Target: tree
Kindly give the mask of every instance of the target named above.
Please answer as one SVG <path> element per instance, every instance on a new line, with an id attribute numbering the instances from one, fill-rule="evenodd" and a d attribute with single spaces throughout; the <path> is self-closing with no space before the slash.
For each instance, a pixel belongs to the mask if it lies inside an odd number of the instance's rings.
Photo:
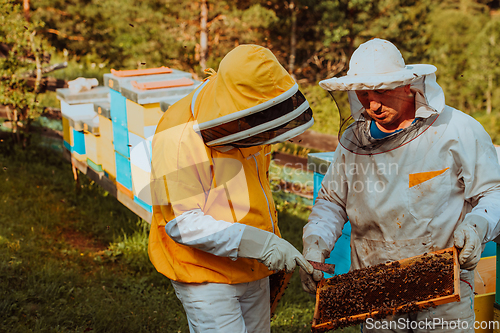
<path id="1" fill-rule="evenodd" d="M 44 40 L 37 34 L 37 30 L 43 27 L 43 23 L 36 21 L 26 22 L 24 9 L 14 0 L 0 0 L 0 43 L 5 51 L 0 58 L 0 104 L 5 106 L 9 112 L 15 138 L 18 142 L 22 141 L 25 146 L 29 141 L 29 137 L 25 134 L 29 133 L 31 122 L 41 114 L 43 110 L 37 99 L 40 92 L 40 84 L 42 76 L 42 64 L 50 59 L 47 51 L 51 49 Z M 36 73 L 34 83 L 30 86 L 26 74 L 29 70 Z"/>
<path id="2" fill-rule="evenodd" d="M 291 0 L 289 6 L 291 13 L 291 19 L 290 40 L 291 40 L 290 44 L 289 69 L 289 70 L 291 74 L 295 79 L 294 71 L 295 67 L 296 49 L 296 41 L 297 19 L 297 15 L 296 8 L 294 0 Z"/>
<path id="3" fill-rule="evenodd" d="M 31 5 L 35 10 L 33 15 L 46 23 L 45 36 L 60 50 L 66 49 L 72 55 L 78 58 L 93 56 L 99 62 L 107 63 L 113 68 L 136 68 L 142 66 L 151 67 L 165 65 L 201 74 L 204 67 L 217 67 L 218 63 L 226 53 L 240 43 L 267 45 L 268 27 L 277 20 L 274 12 L 263 7 L 256 0 L 247 7 L 247 3 L 239 4 L 232 1 L 194 1 L 154 0 L 149 1 L 127 0 L 73 0 L 69 1 L 57 0 L 41 0 Z M 206 16 L 206 31 L 202 24 L 201 17 Z M 206 54 L 206 64 L 201 60 Z M 205 30 L 207 44 L 205 49 Z M 207 10 L 205 14 L 205 3 Z"/>
<path id="4" fill-rule="evenodd" d="M 127 0 L 94 0 L 90 1 L 78 0 L 67 1 L 59 0 L 41 0 L 32 4 L 34 10 L 33 16 L 45 22 L 47 27 L 42 32 L 58 50 L 68 50 L 69 55 L 77 58 L 92 57 L 97 62 L 105 63 L 114 68 L 118 69 L 161 66 L 165 65 L 187 70 L 192 70 L 196 62 L 195 57 L 195 49 L 199 27 L 199 22 L 193 12 L 199 12 L 199 5 L 195 2 L 180 3 L 176 1 L 164 0 L 141 1 Z"/>
<path id="5" fill-rule="evenodd" d="M 206 67 L 206 61 L 208 42 L 207 29 L 208 9 L 207 0 L 201 0 L 200 34 L 200 66 L 203 71 Z"/>

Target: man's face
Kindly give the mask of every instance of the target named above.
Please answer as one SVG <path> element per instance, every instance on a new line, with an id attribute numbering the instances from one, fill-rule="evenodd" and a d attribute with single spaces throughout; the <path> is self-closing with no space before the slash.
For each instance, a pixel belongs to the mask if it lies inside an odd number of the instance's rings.
<path id="1" fill-rule="evenodd" d="M 395 130 L 401 127 L 401 125 L 409 120 L 413 121 L 414 115 L 414 98 L 410 90 L 410 86 L 406 86 L 402 87 L 399 87 L 392 90 L 362 90 L 356 91 L 357 96 L 370 117 L 379 125 L 386 130 Z"/>

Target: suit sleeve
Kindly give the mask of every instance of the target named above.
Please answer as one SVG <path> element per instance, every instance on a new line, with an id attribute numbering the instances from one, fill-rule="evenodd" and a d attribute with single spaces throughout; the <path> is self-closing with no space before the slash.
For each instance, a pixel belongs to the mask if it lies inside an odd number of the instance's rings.
<path id="1" fill-rule="evenodd" d="M 213 186 L 212 182 L 213 162 L 209 150 L 204 144 L 198 133 L 192 131 L 192 122 L 156 133 L 153 144 L 151 188 L 154 205 L 161 207 L 162 218 L 166 232 L 171 239 L 178 243 L 196 248 L 219 256 L 236 258 L 239 243 L 244 229 L 244 225 L 216 219 L 204 212 L 209 204 L 207 198 Z"/>
<path id="2" fill-rule="evenodd" d="M 480 123 L 471 118 L 459 136 L 458 147 L 454 152 L 456 161 L 459 165 L 459 180 L 463 182 L 465 199 L 473 208 L 469 214 L 484 217 L 488 222 L 488 229 L 483 243 L 493 240 L 500 234 L 500 167 L 496 150 L 489 136 Z"/>

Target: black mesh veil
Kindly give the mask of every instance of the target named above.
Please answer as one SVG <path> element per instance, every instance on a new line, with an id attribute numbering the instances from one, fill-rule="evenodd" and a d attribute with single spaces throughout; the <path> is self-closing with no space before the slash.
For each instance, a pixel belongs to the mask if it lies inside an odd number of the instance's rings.
<path id="1" fill-rule="evenodd" d="M 340 145 L 352 153 L 363 155 L 371 155 L 383 153 L 400 147 L 412 141 L 428 129 L 439 115 L 437 111 L 425 101 L 425 97 L 421 96 L 415 98 L 415 108 L 418 110 L 424 110 L 425 117 L 419 117 L 418 112 L 415 119 L 411 125 L 399 131 L 378 140 L 372 136 L 370 128 L 373 121 L 368 114 L 357 97 L 354 91 L 345 92 L 336 92 L 328 91 L 336 103 L 340 114 L 340 127 L 338 135 Z M 349 104 L 344 103 L 340 104 L 335 94 L 349 94 Z M 414 94 L 418 95 L 418 91 Z"/>
<path id="2" fill-rule="evenodd" d="M 205 143 L 209 146 L 222 146 L 227 145 L 240 148 L 265 144 L 281 136 L 286 136 L 285 133 L 301 127 L 309 127 L 312 123 L 312 112 L 306 99 L 299 90 L 289 98 L 277 104 L 257 112 L 225 123 L 210 127 L 201 129 L 201 135 Z"/>
<path id="3" fill-rule="evenodd" d="M 264 132 L 235 142 L 230 145 L 240 148 L 247 147 L 264 144 L 270 141 L 275 141 L 272 139 L 278 138 L 286 133 L 302 126 L 307 126 L 307 124 L 311 124 L 312 116 L 312 111 L 309 107 L 307 110 L 292 120 L 280 126 L 276 127 Z M 285 140 L 280 140 L 271 143 L 281 142 Z"/>

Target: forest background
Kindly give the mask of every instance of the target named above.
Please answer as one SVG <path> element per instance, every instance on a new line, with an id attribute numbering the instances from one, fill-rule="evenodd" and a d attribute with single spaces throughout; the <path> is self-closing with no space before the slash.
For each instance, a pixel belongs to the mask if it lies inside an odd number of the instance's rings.
<path id="1" fill-rule="evenodd" d="M 60 106 L 55 93 L 43 87 L 43 78 L 52 77 L 66 81 L 82 76 L 98 78 L 101 83 L 103 74 L 113 69 L 128 69 L 166 66 L 187 71 L 200 79 L 206 77 L 202 69 L 210 67 L 216 70 L 222 57 L 237 45 L 251 43 L 268 47 L 296 79 L 312 107 L 316 121 L 313 130 L 336 136 L 339 126 L 339 116 L 332 98 L 318 86 L 318 80 L 346 74 L 351 53 L 362 43 L 374 37 L 388 39 L 400 49 L 407 63 L 429 63 L 437 66 L 437 81 L 445 91 L 447 104 L 471 115 L 482 123 L 496 144 L 500 144 L 500 35 L 500 0 L 370 0 L 291 0 L 287 1 L 157 0 L 0 0 L 0 125 L 12 124 L 12 131 L 24 144 L 31 124 Z M 0 331 L 17 332 L 187 332 L 186 318 L 168 280 L 155 271 L 147 257 L 148 225 L 92 181 L 84 178 L 76 192 L 71 169 L 55 152 L 36 145 L 23 149 L 0 137 L 0 289 Z M 300 279 L 296 271 L 272 323 L 272 332 L 309 332 L 315 301 L 301 290 Z M 294 204 L 280 192 L 275 195 L 282 235 L 300 250 L 302 246 L 301 231 L 311 206 Z M 339 98 L 340 108 L 346 108 L 345 99 Z M 353 327 L 343 332 L 358 332 L 360 327 Z M 65 68 L 52 71 L 60 63 Z"/>
<path id="2" fill-rule="evenodd" d="M 237 45 L 251 43 L 270 48 L 285 68 L 292 73 L 310 101 L 316 120 L 315 130 L 330 134 L 337 134 L 338 118 L 331 99 L 317 84 L 318 80 L 346 74 L 351 53 L 362 43 L 374 37 L 390 40 L 400 49 L 407 64 L 428 63 L 436 65 L 438 82 L 445 91 L 447 104 L 472 115 L 483 124 L 495 143 L 500 144 L 500 69 L 497 65 L 500 54 L 500 0 L 447 0 L 443 1 L 421 0 L 295 0 L 283 1 L 271 0 L 203 1 L 167 0 L 37 0 L 0 0 L 2 17 L 0 23 L 0 74 L 3 78 L 0 87 L 0 103 L 17 112 L 19 120 L 26 122 L 43 112 L 47 106 L 58 106 L 54 97 L 45 102 L 38 86 L 25 86 L 22 73 L 29 71 L 43 77 L 43 67 L 67 60 L 68 68 L 45 74 L 68 80 L 81 76 L 102 78 L 111 69 L 128 69 L 167 66 L 191 72 L 199 78 L 204 78 L 203 69 L 210 67 L 216 70 L 222 57 Z"/>

